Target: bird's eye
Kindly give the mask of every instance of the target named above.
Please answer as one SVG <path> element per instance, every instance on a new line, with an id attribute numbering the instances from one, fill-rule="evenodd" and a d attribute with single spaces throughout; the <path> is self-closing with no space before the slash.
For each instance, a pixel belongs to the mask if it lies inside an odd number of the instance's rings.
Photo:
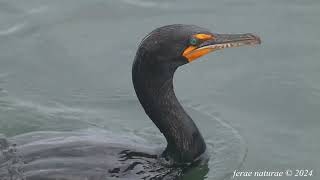
<path id="1" fill-rule="evenodd" d="M 193 37 L 189 40 L 189 42 L 191 45 L 195 45 L 198 44 L 198 39 L 197 39 Z"/>

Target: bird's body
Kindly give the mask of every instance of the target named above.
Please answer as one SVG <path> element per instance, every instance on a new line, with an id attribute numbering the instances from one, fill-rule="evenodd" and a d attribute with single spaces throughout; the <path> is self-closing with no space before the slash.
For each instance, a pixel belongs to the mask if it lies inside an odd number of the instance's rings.
<path id="1" fill-rule="evenodd" d="M 105 180 L 112 178 L 125 179 L 152 179 L 156 178 L 163 179 L 173 179 L 183 172 L 183 168 L 163 168 L 169 163 L 164 160 L 161 160 L 159 155 L 164 149 L 156 145 L 151 146 L 137 137 L 124 136 L 107 133 L 102 131 L 98 132 L 96 131 L 66 132 L 38 132 L 21 135 L 10 139 L 10 143 L 15 141 L 16 145 L 8 143 L 7 147 L 3 146 L 2 152 L 4 152 L 0 159 L 0 180 L 11 180 L 10 178 L 21 180 L 25 177 L 29 180 Z"/>
<path id="2" fill-rule="evenodd" d="M 177 179 L 192 167 L 207 162 L 206 149 L 206 144 L 199 130 L 191 118 L 185 111 L 175 96 L 173 85 L 173 77 L 177 68 L 198 58 L 208 53 L 219 49 L 260 43 L 260 38 L 251 34 L 235 34 L 231 35 L 210 33 L 207 29 L 192 25 L 175 24 L 158 28 L 144 38 L 138 48 L 132 70 L 132 80 L 138 98 L 146 113 L 165 137 L 167 141 L 167 147 L 151 146 L 129 138 L 113 137 L 109 134 L 100 137 L 93 137 L 88 134 L 76 133 L 64 133 L 44 132 L 32 133 L 11 138 L 10 142 L 2 141 L 0 160 L 0 179 L 5 180 L 13 178 L 31 180 L 94 180 L 117 179 Z M 207 171 L 203 171 L 196 179 L 203 179 Z"/>

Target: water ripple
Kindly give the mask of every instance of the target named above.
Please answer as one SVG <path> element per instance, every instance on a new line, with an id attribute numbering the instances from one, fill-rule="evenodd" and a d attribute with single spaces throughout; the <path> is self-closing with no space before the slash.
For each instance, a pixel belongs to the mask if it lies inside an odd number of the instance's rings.
<path id="1" fill-rule="evenodd" d="M 20 23 L 19 23 L 12 26 L 8 28 L 1 30 L 0 31 L 0 36 L 7 36 L 15 33 L 18 32 L 26 26 L 26 23 L 24 22 Z"/>
<path id="2" fill-rule="evenodd" d="M 156 7 L 157 8 L 166 8 L 170 6 L 169 2 L 165 2 L 153 1 L 137 0 L 121 0 L 122 2 L 127 4 L 136 6 L 146 8 Z"/>

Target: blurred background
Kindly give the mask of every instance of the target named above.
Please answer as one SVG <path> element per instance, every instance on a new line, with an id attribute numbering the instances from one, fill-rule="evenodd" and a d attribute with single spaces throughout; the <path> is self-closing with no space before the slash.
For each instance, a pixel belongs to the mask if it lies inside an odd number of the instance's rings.
<path id="1" fill-rule="evenodd" d="M 42 130 L 64 131 L 97 128 L 117 134 L 133 134 L 145 138 L 149 143 L 160 144 L 165 142 L 160 133 L 146 116 L 135 95 L 131 80 L 131 66 L 139 43 L 144 36 L 157 27 L 169 24 L 193 24 L 205 27 L 217 33 L 245 33 L 250 32 L 258 34 L 262 40 L 262 45 L 254 48 L 245 48 L 228 49 L 208 55 L 194 62 L 179 68 L 175 76 L 175 89 L 177 96 L 198 125 L 208 144 L 208 151 L 211 157 L 207 179 L 223 179 L 236 169 L 247 171 L 280 171 L 300 169 L 314 170 L 313 176 L 305 179 L 316 180 L 320 178 L 320 146 L 319 142 L 320 128 L 320 50 L 320 22 L 320 0 L 270 0 L 266 1 L 248 0 L 206 0 L 200 1 L 158 0 L 55 0 L 0 0 L 0 133 L 9 137 L 23 133 Z M 252 177 L 252 179 L 278 179 L 275 177 Z M 303 179 L 305 177 L 280 177 L 279 179 Z M 247 179 L 245 176 L 236 179 Z"/>

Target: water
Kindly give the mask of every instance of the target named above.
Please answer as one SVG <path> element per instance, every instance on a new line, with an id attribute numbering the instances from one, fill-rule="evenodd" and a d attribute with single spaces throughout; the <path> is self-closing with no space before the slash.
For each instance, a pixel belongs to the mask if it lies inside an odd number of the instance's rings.
<path id="1" fill-rule="evenodd" d="M 289 169 L 314 169 L 314 176 L 307 179 L 319 179 L 320 167 L 320 145 L 318 139 L 320 132 L 320 83 L 318 79 L 320 70 L 320 38 L 318 34 L 320 27 L 318 20 L 320 13 L 320 2 L 316 0 L 294 1 L 285 0 L 277 1 L 234 0 L 218 1 L 205 0 L 200 2 L 190 1 L 120 0 L 94 0 L 90 1 L 78 0 L 63 1 L 35 0 L 24 1 L 12 0 L 0 0 L 0 132 L 8 137 L 33 131 L 46 130 L 64 131 L 88 129 L 92 134 L 91 129 L 99 128 L 114 134 L 137 135 L 150 143 L 161 144 L 165 141 L 151 122 L 144 114 L 135 96 L 131 81 L 131 67 L 134 55 L 140 40 L 149 32 L 159 26 L 176 23 L 196 24 L 221 33 L 231 33 L 254 32 L 261 36 L 263 44 L 256 48 L 245 48 L 229 49 L 208 55 L 179 69 L 175 77 L 176 94 L 198 125 L 206 139 L 211 157 L 207 179 L 222 179 L 238 167 L 244 171 L 255 171 L 262 170 L 277 171 Z M 281 177 L 281 179 L 302 179 L 302 177 Z M 255 177 L 254 179 L 276 179 L 273 177 Z M 248 179 L 244 177 L 237 179 Z"/>

